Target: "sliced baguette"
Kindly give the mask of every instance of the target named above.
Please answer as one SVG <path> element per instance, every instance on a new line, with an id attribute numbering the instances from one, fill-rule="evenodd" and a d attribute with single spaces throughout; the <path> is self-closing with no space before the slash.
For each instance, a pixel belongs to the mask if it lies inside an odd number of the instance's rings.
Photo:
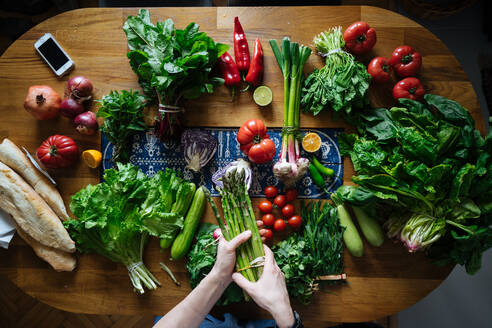
<path id="1" fill-rule="evenodd" d="M 40 243 L 34 239 L 24 231 L 16 223 L 16 230 L 19 235 L 28 245 L 32 247 L 37 256 L 49 263 L 55 271 L 73 271 L 76 266 L 76 260 L 74 255 L 57 249 L 46 246 Z"/>
<path id="2" fill-rule="evenodd" d="M 68 233 L 61 222 L 53 211 L 35 190 L 16 173 L 6 165 L 0 161 L 0 207 L 12 216 L 16 223 L 28 234 L 43 245 L 51 247 L 68 252 L 75 252 L 75 244 L 71 239 Z"/>
<path id="3" fill-rule="evenodd" d="M 42 174 L 37 170 L 21 149 L 18 148 L 13 142 L 6 138 L 0 144 L 0 160 L 24 178 L 32 187 L 46 202 L 58 216 L 61 220 L 65 220 L 69 217 L 67 211 L 60 194 L 54 185 Z"/>

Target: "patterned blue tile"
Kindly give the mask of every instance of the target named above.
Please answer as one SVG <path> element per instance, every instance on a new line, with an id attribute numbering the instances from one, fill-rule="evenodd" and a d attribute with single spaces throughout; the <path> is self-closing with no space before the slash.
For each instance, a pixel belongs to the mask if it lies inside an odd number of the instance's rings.
<path id="1" fill-rule="evenodd" d="M 198 185 L 204 185 L 211 191 L 213 196 L 218 196 L 211 179 L 212 174 L 218 169 L 239 158 L 247 158 L 240 150 L 239 145 L 236 140 L 237 128 L 205 128 L 192 128 L 206 130 L 218 139 L 218 149 L 213 159 L 198 174 L 185 168 L 186 164 L 183 158 L 181 145 L 172 142 L 166 143 L 160 142 L 151 132 L 136 134 L 132 142 L 132 154 L 130 158 L 131 163 L 140 167 L 146 174 L 151 175 L 167 167 L 181 171 L 186 179 L 194 182 Z M 344 130 L 340 129 L 302 129 L 301 134 L 308 132 L 315 132 L 319 134 L 322 140 L 322 146 L 316 155 L 321 162 L 334 170 L 338 178 L 326 179 L 327 191 L 334 191 L 340 186 L 343 179 L 343 160 L 339 153 L 337 137 Z M 253 181 L 250 191 L 251 197 L 264 197 L 263 190 L 268 184 L 282 187 L 280 182 L 273 176 L 272 166 L 277 160 L 280 152 L 281 134 L 281 128 L 269 128 L 269 136 L 275 142 L 277 152 L 274 161 L 266 164 L 252 165 L 253 173 Z M 297 183 L 300 198 L 329 198 L 328 194 L 321 192 L 312 182 L 311 178 L 308 174 Z M 112 144 L 108 142 L 103 133 L 102 139 L 103 163 L 103 169 L 111 168 L 112 164 L 110 160 L 113 149 Z M 305 157 L 310 158 L 308 154 L 302 153 Z"/>

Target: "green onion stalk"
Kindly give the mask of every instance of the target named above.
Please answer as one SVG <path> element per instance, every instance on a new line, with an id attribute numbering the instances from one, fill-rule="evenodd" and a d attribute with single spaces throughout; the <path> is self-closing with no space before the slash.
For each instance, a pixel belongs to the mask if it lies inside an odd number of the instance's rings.
<path id="1" fill-rule="evenodd" d="M 303 78 L 303 68 L 311 53 L 311 49 L 292 41 L 286 36 L 282 41 L 282 48 L 280 48 L 276 40 L 270 40 L 270 44 L 284 79 L 284 118 L 282 134 L 282 145 L 279 160 L 273 167 L 274 175 L 284 183 L 288 187 L 293 186 L 297 180 L 306 174 L 309 164 L 309 160 L 305 158 L 300 158 L 300 150 L 298 137 L 299 133 L 300 105 L 301 86 Z"/>
<path id="2" fill-rule="evenodd" d="M 236 252 L 237 256 L 236 269 L 239 272 L 250 281 L 257 281 L 261 275 L 263 269 L 262 265 L 254 264 L 265 255 L 261 238 L 256 222 L 254 213 L 245 182 L 245 173 L 243 169 L 228 171 L 222 178 L 223 187 L 218 189 L 221 196 L 222 207 L 224 214 L 224 219 L 221 218 L 218 210 L 214 202 L 208 197 L 210 205 L 211 205 L 224 238 L 229 241 L 241 233 L 246 230 L 250 230 L 252 234 L 251 239 L 239 246 Z"/>

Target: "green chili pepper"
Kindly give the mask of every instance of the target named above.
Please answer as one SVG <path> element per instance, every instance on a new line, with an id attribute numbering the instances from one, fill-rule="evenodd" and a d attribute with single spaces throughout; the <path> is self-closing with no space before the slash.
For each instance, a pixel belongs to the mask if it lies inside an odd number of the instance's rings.
<path id="1" fill-rule="evenodd" d="M 326 167 L 321 164 L 313 154 L 312 161 L 312 162 L 317 170 L 322 174 L 326 176 L 330 177 L 334 176 L 334 170 Z"/>
<path id="2" fill-rule="evenodd" d="M 309 167 L 310 174 L 316 186 L 318 187 L 326 192 L 324 180 L 321 174 L 312 162 L 310 162 Z"/>

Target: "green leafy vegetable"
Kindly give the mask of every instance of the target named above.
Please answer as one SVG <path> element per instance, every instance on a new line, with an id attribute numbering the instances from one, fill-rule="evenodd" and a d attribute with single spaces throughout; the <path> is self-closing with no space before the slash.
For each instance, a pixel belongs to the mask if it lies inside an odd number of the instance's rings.
<path id="1" fill-rule="evenodd" d="M 458 103 L 440 96 L 427 94 L 424 102 L 420 103 L 407 99 L 399 99 L 402 108 L 363 110 L 353 117 L 360 135 L 339 135 L 340 153 L 350 156 L 359 175 L 352 178 L 360 187 L 342 187 L 336 193 L 340 199 L 356 206 L 382 205 L 392 214 L 385 223 L 389 237 L 398 238 L 412 251 L 426 249 L 430 255 L 441 263 L 456 263 L 465 265 L 468 273 L 473 274 L 480 268 L 481 253 L 492 246 L 492 230 L 490 226 L 492 207 L 492 162 L 491 157 L 492 133 L 484 139 L 474 127 L 474 122 L 470 114 Z"/>
<path id="2" fill-rule="evenodd" d="M 352 116 L 353 110 L 362 108 L 369 103 L 368 98 L 368 90 L 371 78 L 366 68 L 363 64 L 356 61 L 352 55 L 342 50 L 345 45 L 340 26 L 321 33 L 314 38 L 314 43 L 318 51 L 321 55 L 326 56 L 326 65 L 321 70 L 316 69 L 306 78 L 302 92 L 301 104 L 305 111 L 310 112 L 315 116 L 325 109 L 333 109 L 335 112 L 340 113 L 348 119 Z"/>
<path id="3" fill-rule="evenodd" d="M 77 218 L 63 222 L 75 242 L 79 251 L 89 253 L 93 252 L 104 256 L 115 262 L 124 264 L 128 269 L 133 286 L 139 293 L 144 293 L 144 286 L 150 289 L 155 289 L 160 284 L 142 262 L 142 254 L 149 234 L 165 240 L 172 240 L 183 225 L 183 214 L 170 211 L 182 200 L 176 199 L 179 190 L 185 183 L 177 177 L 175 172 L 169 169 L 164 172 L 160 171 L 151 178 L 148 177 L 134 165 L 117 163 L 117 169 L 106 169 L 104 176 L 104 182 L 96 185 L 89 185 L 72 196 L 70 204 L 70 209 Z"/>
<path id="4" fill-rule="evenodd" d="M 137 132 L 144 131 L 148 129 L 144 122 L 142 111 L 145 105 L 145 97 L 137 92 L 123 90 L 120 92 L 116 91 L 112 91 L 107 95 L 102 98 L 100 107 L 96 116 L 104 118 L 104 123 L 100 126 L 101 131 L 105 133 L 107 139 L 114 145 L 114 152 L 112 158 L 113 164 L 117 161 L 125 163 L 129 161 L 131 147 L 130 144 L 132 135 Z"/>
<path id="5" fill-rule="evenodd" d="M 319 201 L 313 201 L 306 205 L 302 204 L 301 213 L 303 220 L 303 228 L 300 233 L 291 234 L 288 238 L 273 247 L 273 251 L 278 265 L 285 275 L 287 287 L 290 295 L 296 297 L 301 303 L 308 304 L 313 294 L 318 288 L 318 282 L 335 283 L 336 280 L 323 280 L 322 276 L 340 274 L 344 271 L 343 262 L 343 247 L 342 238 L 344 229 L 340 226 L 336 208 L 327 203 Z"/>
<path id="6" fill-rule="evenodd" d="M 196 238 L 197 240 L 188 254 L 188 260 L 186 264 L 186 268 L 190 275 L 190 282 L 191 288 L 195 288 L 200 282 L 211 270 L 216 261 L 217 249 L 217 243 L 214 241 L 212 233 L 219 226 L 207 223 L 202 223 L 200 227 Z M 240 302 L 244 300 L 244 295 L 241 288 L 234 283 L 231 283 L 226 289 L 217 303 L 219 305 L 226 305 Z"/>
<path id="7" fill-rule="evenodd" d="M 163 22 L 158 22 L 154 25 L 150 19 L 150 14 L 148 10 L 141 9 L 137 16 L 129 16 L 124 24 L 123 29 L 126 34 L 130 51 L 126 54 L 133 70 L 138 76 L 139 82 L 148 98 L 164 106 L 162 114 L 160 109 L 156 126 L 156 130 L 159 136 L 165 139 L 179 135 L 181 124 L 177 115 L 180 110 L 174 106 L 181 106 L 181 99 L 194 99 L 205 93 L 213 93 L 214 84 L 221 84 L 221 80 L 210 76 L 211 71 L 219 57 L 229 49 L 227 45 L 216 43 L 204 32 L 199 32 L 199 25 L 191 22 L 184 30 L 176 29 L 172 20 L 168 19 Z"/>

